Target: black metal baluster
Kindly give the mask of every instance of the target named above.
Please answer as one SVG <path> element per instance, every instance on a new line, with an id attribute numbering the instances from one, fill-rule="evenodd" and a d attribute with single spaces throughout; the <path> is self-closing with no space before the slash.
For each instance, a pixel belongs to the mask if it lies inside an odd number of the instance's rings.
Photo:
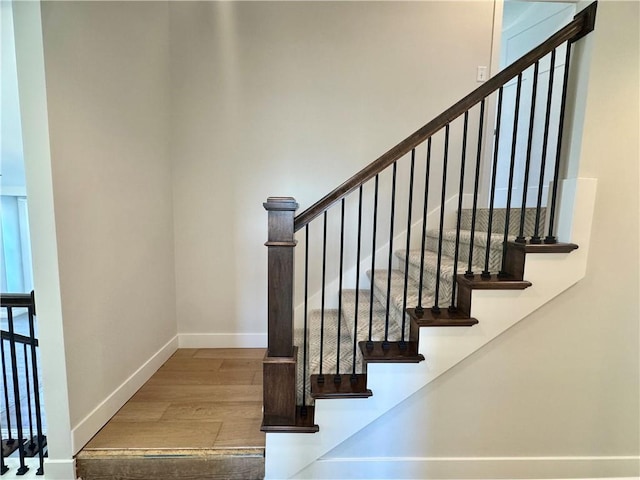
<path id="1" fill-rule="evenodd" d="M 443 171 L 443 176 L 441 192 L 440 220 L 439 227 L 439 234 L 437 260 L 435 294 L 434 305 L 432 306 L 431 311 L 436 314 L 440 313 L 439 302 L 440 278 L 443 240 L 443 234 L 446 194 L 447 162 L 448 164 L 448 149 L 450 124 L 445 125 L 445 141 L 444 148 Z"/>
<path id="2" fill-rule="evenodd" d="M 325 309 L 325 291 L 326 269 L 326 253 L 327 231 L 327 211 L 325 210 L 323 214 L 323 246 L 322 275 L 321 298 L 321 313 L 320 334 L 319 373 L 317 381 L 319 385 L 324 383 L 323 364 L 324 329 Z"/>
<path id="3" fill-rule="evenodd" d="M 7 465 L 5 463 L 4 449 L 3 447 L 4 443 L 4 439 L 0 434 L 0 475 L 4 475 L 9 469 Z M 2 430 L 2 423 L 0 418 L 0 433 Z M 7 406 L 7 411 L 8 409 L 8 404 Z"/>
<path id="4" fill-rule="evenodd" d="M 0 343 L 2 359 L 2 365 L 4 384 L 5 405 L 6 407 L 7 420 L 9 423 L 9 408 L 7 392 L 6 371 L 5 365 L 4 350 L 4 341 L 0 336 Z M 5 440 L 1 434 L 0 437 L 0 475 L 4 475 L 9 469 L 6 465 L 4 459 L 4 448 Z M 11 429 L 9 425 L 8 432 L 8 438 L 6 441 L 8 445 L 11 440 Z M 2 422 L 0 417 L 0 433 L 2 430 Z"/>
<path id="5" fill-rule="evenodd" d="M 451 303 L 448 310 L 452 312 L 457 311 L 456 304 L 457 269 L 458 264 L 461 223 L 462 204 L 465 172 L 467 138 L 468 128 L 468 123 L 469 111 L 466 111 L 464 115 L 462 152 L 461 157 L 461 163 L 458 202 L 455 245 L 453 269 L 452 282 L 452 288 Z"/>
<path id="6" fill-rule="evenodd" d="M 528 185 L 530 169 L 530 163 L 531 159 L 533 134 L 535 118 L 535 112 L 537 93 L 537 84 L 539 68 L 539 61 L 535 62 L 533 77 L 531 108 L 530 116 L 525 169 L 523 183 L 523 192 L 521 206 L 519 233 L 515 241 L 518 243 L 527 243 L 524 234 L 526 208 L 526 202 L 528 191 Z"/>
<path id="7" fill-rule="evenodd" d="M 488 278 L 492 275 L 489 270 L 490 248 L 493 215 L 495 196 L 495 188 L 498 160 L 498 154 L 500 130 L 502 107 L 503 87 L 500 87 L 498 97 L 498 109 L 497 113 L 495 137 L 493 165 L 490 199 L 488 223 L 487 230 L 487 238 L 485 256 L 485 262 L 484 269 L 481 275 L 482 278 Z"/>
<path id="8" fill-rule="evenodd" d="M 406 349 L 405 334 L 406 320 L 407 298 L 409 263 L 409 258 L 411 231 L 412 203 L 413 205 L 413 187 L 415 163 L 415 147 L 411 153 L 410 177 L 409 182 L 408 212 L 407 215 L 407 231 L 405 259 L 404 285 L 403 298 L 401 340 L 398 347 L 402 350 Z"/>
<path id="9" fill-rule="evenodd" d="M 550 119 L 552 100 L 554 77 L 556 50 L 554 49 L 551 53 L 551 57 L 549 73 L 549 78 L 546 109 L 542 151 L 539 179 L 535 221 L 534 234 L 530 241 L 533 244 L 540 244 L 541 242 L 539 227 L 541 213 L 542 197 L 544 181 L 548 142 Z"/>
<path id="10" fill-rule="evenodd" d="M 304 319 L 303 332 L 304 336 L 303 343 L 303 380 L 302 399 L 301 416 L 306 417 L 308 413 L 306 403 L 307 364 L 308 332 L 308 287 L 309 261 L 309 223 L 305 227 L 305 250 L 304 283 Z"/>
<path id="11" fill-rule="evenodd" d="M 351 382 L 357 381 L 356 372 L 356 357 L 357 349 L 358 327 L 359 294 L 360 267 L 361 245 L 362 210 L 363 185 L 359 186 L 358 223 L 356 265 L 355 303 L 353 338 L 353 347 L 352 370 Z"/>
<path id="12" fill-rule="evenodd" d="M 343 271 L 344 249 L 344 229 L 345 207 L 345 198 L 342 198 L 341 203 L 341 216 L 340 239 L 340 250 L 339 273 L 338 304 L 337 333 L 336 369 L 336 372 L 334 376 L 334 383 L 337 384 L 341 383 L 340 366 L 340 352 L 341 334 L 342 300 Z"/>
<path id="13" fill-rule="evenodd" d="M 465 277 L 469 278 L 475 276 L 472 268 L 476 219 L 479 184 L 483 135 L 485 100 L 484 98 L 480 103 L 479 124 L 477 154 L 475 169 L 474 187 L 472 211 L 472 215 L 468 263 L 468 267 L 465 273 Z"/>
<path id="14" fill-rule="evenodd" d="M 8 382 L 7 380 L 8 378 L 6 366 L 6 361 L 4 343 L 4 339 L 0 338 L 0 353 L 2 357 L 1 362 L 2 360 L 3 383 L 4 391 L 4 397 L 6 408 L 6 415 L 8 434 L 8 438 L 6 442 L 8 446 L 12 446 L 15 441 L 12 437 L 11 419 L 9 405 Z M 10 307 L 7 307 L 7 312 L 8 312 Z"/>
<path id="15" fill-rule="evenodd" d="M 366 344 L 367 350 L 371 351 L 373 348 L 372 336 L 374 293 L 375 264 L 376 250 L 377 217 L 378 197 L 379 177 L 377 173 L 375 177 L 374 197 L 373 220 L 372 232 L 371 275 L 371 279 L 370 296 L 369 300 L 370 304 L 368 340 Z"/>
<path id="16" fill-rule="evenodd" d="M 35 445 L 33 441 L 34 437 L 33 432 L 33 420 L 31 400 L 31 396 L 30 377 L 28 361 L 27 352 L 27 344 L 23 342 L 23 354 L 25 369 L 25 381 L 27 397 L 27 402 L 29 425 L 29 431 L 30 435 L 28 441 L 28 449 L 31 457 L 34 450 Z"/>
<path id="17" fill-rule="evenodd" d="M 19 381 L 17 363 L 17 359 L 15 334 L 13 316 L 13 309 L 9 306 L 8 311 L 9 342 L 12 366 L 11 364 L 14 396 L 15 403 L 16 423 L 18 438 L 17 437 L 20 466 L 16 473 L 19 475 L 25 474 L 29 469 L 25 464 L 25 453 L 23 440 L 22 421 L 19 386 Z"/>
<path id="18" fill-rule="evenodd" d="M 424 260 L 426 244 L 426 232 L 428 209 L 429 182 L 432 138 L 430 136 L 427 141 L 426 167 L 425 176 L 425 184 L 423 210 L 421 247 L 420 270 L 418 297 L 418 303 L 414 310 L 417 316 L 422 316 L 424 313 L 424 309 L 422 303 L 424 268 Z"/>
<path id="19" fill-rule="evenodd" d="M 392 172 L 392 192 L 391 201 L 389 247 L 389 255 L 387 277 L 387 292 L 386 301 L 385 324 L 385 329 L 384 340 L 381 347 L 385 350 L 390 350 L 390 344 L 388 340 L 389 327 L 390 307 L 391 284 L 392 272 L 393 242 L 395 205 L 396 184 L 397 162 L 394 162 Z"/>
<path id="20" fill-rule="evenodd" d="M 498 275 L 501 277 L 505 277 L 509 274 L 505 271 L 506 249 L 509 232 L 510 216 L 513 182 L 517 144 L 517 138 L 519 118 L 522 78 L 522 73 L 519 73 L 517 81 L 516 94 L 516 98 L 512 136 L 512 144 L 509 171 L 509 175 L 506 206 L 505 213 L 505 223 L 503 240 L 502 253 L 501 269 Z"/>
<path id="21" fill-rule="evenodd" d="M 552 244 L 557 243 L 557 239 L 553 234 L 554 229 L 556 205 L 558 189 L 560 160 L 561 158 L 561 152 L 565 113 L 568 82 L 570 63 L 571 47 L 572 43 L 567 41 L 564 73 L 562 94 L 561 99 L 561 107 L 559 116 L 558 139 L 556 147 L 556 155 L 554 171 L 552 182 L 552 187 L 551 204 L 549 214 L 549 225 L 548 234 L 544 241 L 545 244 Z"/>
<path id="22" fill-rule="evenodd" d="M 35 338 L 35 327 L 34 323 L 35 307 L 35 302 L 34 293 L 32 290 L 31 295 L 31 306 L 28 311 L 30 341 L 31 351 L 32 369 L 34 380 L 34 398 L 36 418 L 36 425 L 38 446 L 39 466 L 36 475 L 44 475 L 44 445 L 45 439 L 43 434 L 42 421 L 42 415 L 40 403 L 39 382 L 38 364 L 36 351 L 37 341 Z"/>

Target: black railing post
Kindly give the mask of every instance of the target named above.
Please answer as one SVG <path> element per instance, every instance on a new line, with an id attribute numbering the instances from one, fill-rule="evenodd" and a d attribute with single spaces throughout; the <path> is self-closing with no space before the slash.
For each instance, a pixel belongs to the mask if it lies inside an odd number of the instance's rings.
<path id="1" fill-rule="evenodd" d="M 503 95 L 503 87 L 501 86 L 498 92 L 498 106 L 496 122 L 496 126 L 494 144 L 493 161 L 491 181 L 489 210 L 487 231 L 484 269 L 481 274 L 481 278 L 490 278 L 491 274 L 489 265 L 490 257 L 491 236 L 493 219 L 495 196 L 496 177 L 497 173 L 499 143 L 501 124 L 502 103 Z"/>
<path id="2" fill-rule="evenodd" d="M 344 231 L 345 209 L 345 198 L 342 198 L 341 203 L 341 213 L 340 236 L 339 280 L 338 293 L 338 308 L 337 323 L 336 356 L 336 369 L 334 377 L 334 384 L 340 384 L 342 379 L 340 373 L 340 354 L 342 309 L 343 291 L 342 293 L 343 277 L 344 249 Z"/>
<path id="3" fill-rule="evenodd" d="M 405 334 L 408 287 L 409 262 L 409 258 L 411 234 L 411 223 L 413 203 L 413 188 L 415 164 L 415 149 L 413 149 L 411 155 L 410 176 L 409 183 L 408 206 L 406 239 L 405 262 L 403 300 L 401 334 L 401 339 L 399 343 L 399 347 L 402 351 L 406 349 Z"/>
<path id="4" fill-rule="evenodd" d="M 445 213 L 446 193 L 447 168 L 448 164 L 448 153 L 449 141 L 450 125 L 448 122 L 445 126 L 444 152 L 443 163 L 443 176 L 441 190 L 440 218 L 439 225 L 439 231 L 438 246 L 435 285 L 434 304 L 431 308 L 432 313 L 437 314 L 441 312 L 439 305 L 440 280 L 443 239 L 444 217 Z"/>
<path id="5" fill-rule="evenodd" d="M 515 241 L 518 243 L 526 243 L 526 239 L 524 235 L 524 230 L 526 218 L 526 208 L 531 158 L 533 139 L 533 133 L 534 129 L 538 79 L 539 69 L 539 61 L 536 61 L 534 68 L 532 89 L 531 110 L 530 114 L 527 147 L 523 185 L 523 191 L 521 205 L 521 213 L 520 218 L 519 233 Z"/>
<path id="6" fill-rule="evenodd" d="M 324 337 L 325 304 L 326 296 L 325 281 L 326 283 L 326 255 L 327 233 L 327 210 L 323 214 L 323 242 L 322 265 L 321 306 L 320 335 L 319 364 L 319 374 L 317 378 L 318 384 L 324 384 L 325 380 L 323 370 Z"/>
<path id="7" fill-rule="evenodd" d="M 29 469 L 25 463 L 25 452 L 23 431 L 22 424 L 21 399 L 19 388 L 19 381 L 17 361 L 16 343 L 15 334 L 13 314 L 13 308 L 9 306 L 8 313 L 9 345 L 10 349 L 13 386 L 15 406 L 16 422 L 17 435 L 19 458 L 20 466 L 17 471 L 17 475 L 24 475 Z"/>
<path id="8" fill-rule="evenodd" d="M 471 227 L 468 261 L 468 267 L 464 277 L 471 278 L 474 276 L 473 267 L 473 255 L 475 235 L 475 229 L 477 213 L 477 207 L 479 186 L 479 182 L 481 163 L 482 153 L 483 131 L 484 123 L 485 99 L 482 99 L 480 106 L 479 121 L 477 150 L 474 183 Z"/>
<path id="9" fill-rule="evenodd" d="M 359 302 L 360 274 L 361 241 L 362 221 L 362 210 L 363 186 L 361 185 L 359 189 L 358 208 L 358 223 L 356 265 L 355 303 L 353 335 L 352 372 L 351 381 L 353 382 L 357 381 L 356 372 L 356 363 L 358 335 L 358 324 Z"/>
<path id="10" fill-rule="evenodd" d="M 505 270 L 506 254 L 506 247 L 509 234 L 511 205 L 514 173 L 517 144 L 517 137 L 519 120 L 520 104 L 522 81 L 522 73 L 520 73 L 517 78 L 516 98 L 512 136 L 511 156 L 510 160 L 509 173 L 505 214 L 505 221 L 502 251 L 502 257 L 500 271 L 498 275 L 503 278 L 509 275 Z"/>
<path id="11" fill-rule="evenodd" d="M 564 121 L 566 106 L 566 101 L 570 68 L 571 42 L 567 42 L 562 94 L 561 99 L 561 109 L 560 109 L 558 137 L 556 148 L 556 155 L 552 185 L 552 190 L 551 203 L 549 211 L 549 225 L 548 234 L 544 240 L 544 244 L 555 244 L 557 240 L 554 234 L 556 205 L 559 179 L 559 170 L 562 151 L 562 143 L 564 127 Z"/>
<path id="12" fill-rule="evenodd" d="M 366 345 L 367 350 L 371 351 L 374 347 L 372 339 L 374 300 L 374 284 L 375 272 L 376 250 L 377 219 L 378 196 L 379 184 L 379 175 L 376 175 L 374 185 L 373 215 L 372 236 L 371 270 L 371 279 L 369 305 L 370 308 L 369 313 L 369 324 L 368 339 Z"/>
<path id="13" fill-rule="evenodd" d="M 540 236 L 539 225 L 541 216 L 542 200 L 546 163 L 551 112 L 553 91 L 556 50 L 554 49 L 551 53 L 548 87 L 544 129 L 543 136 L 543 142 L 539 177 L 537 197 L 534 233 L 529 243 L 538 244 L 543 243 Z"/>
<path id="14" fill-rule="evenodd" d="M 392 272 L 393 248 L 394 224 L 396 188 L 397 163 L 394 161 L 392 171 L 392 183 L 391 204 L 389 238 L 389 246 L 387 280 L 386 312 L 385 315 L 385 327 L 384 340 L 382 346 L 384 350 L 390 350 L 390 344 L 388 340 L 389 330 L 390 311 Z"/>
<path id="15" fill-rule="evenodd" d="M 456 303 L 457 267 L 458 268 L 459 251 L 462 209 L 465 172 L 466 154 L 469 112 L 467 111 L 464 115 L 462 152 L 461 157 L 461 165 L 459 185 L 458 200 L 455 244 L 453 268 L 452 283 L 452 290 L 451 301 L 448 311 L 453 312 L 457 310 Z"/>
<path id="16" fill-rule="evenodd" d="M 421 317 L 424 313 L 422 298 L 423 296 L 424 268 L 424 262 L 426 243 L 426 234 L 428 210 L 429 183 L 430 173 L 431 153 L 432 139 L 430 136 L 427 141 L 427 147 L 426 162 L 424 195 L 423 206 L 422 231 L 420 261 L 419 287 L 418 290 L 418 301 L 414 311 L 417 316 Z"/>
<path id="17" fill-rule="evenodd" d="M 268 240 L 265 244 L 268 248 L 268 348 L 263 363 L 264 386 L 263 391 L 263 431 L 270 431 L 273 427 L 292 426 L 296 424 L 296 376 L 297 352 L 293 344 L 294 250 L 296 243 L 294 236 L 294 214 L 298 206 L 294 198 L 286 197 L 270 197 L 264 205 L 268 213 Z"/>
<path id="18" fill-rule="evenodd" d="M 302 402 L 301 411 L 302 417 L 307 415 L 306 397 L 307 375 L 307 362 L 308 340 L 308 294 L 309 258 L 309 223 L 305 227 L 305 254 L 304 263 L 305 261 L 304 270 L 304 311 L 303 340 L 303 372 L 302 379 L 303 383 L 302 390 Z"/>

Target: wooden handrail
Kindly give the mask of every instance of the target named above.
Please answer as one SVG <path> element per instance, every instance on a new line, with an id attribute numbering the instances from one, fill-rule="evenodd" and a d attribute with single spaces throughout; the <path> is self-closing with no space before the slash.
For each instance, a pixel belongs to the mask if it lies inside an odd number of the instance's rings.
<path id="1" fill-rule="evenodd" d="M 5 307 L 26 308 L 30 307 L 34 308 L 34 315 L 35 313 L 35 304 L 34 293 L 33 291 L 30 293 L 0 293 L 0 308 Z"/>
<path id="2" fill-rule="evenodd" d="M 382 171 L 451 122 L 539 60 L 561 44 L 567 41 L 573 42 L 581 38 L 593 30 L 597 3 L 596 1 L 576 15 L 572 21 L 544 42 L 524 55 L 438 116 L 381 156 L 317 202 L 295 217 L 294 231 L 298 231 L 334 204 Z"/>

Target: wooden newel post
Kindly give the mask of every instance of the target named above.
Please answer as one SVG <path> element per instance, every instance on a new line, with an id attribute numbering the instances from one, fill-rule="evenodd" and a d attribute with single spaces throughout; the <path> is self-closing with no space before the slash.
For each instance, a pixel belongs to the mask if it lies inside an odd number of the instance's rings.
<path id="1" fill-rule="evenodd" d="M 294 238 L 294 216 L 298 206 L 294 198 L 287 197 L 271 197 L 263 204 L 268 213 L 268 240 L 265 244 L 268 248 L 268 349 L 263 362 L 263 431 L 278 431 L 283 427 L 296 425 L 296 368 L 297 350 L 293 344 L 293 327 L 294 309 L 293 305 L 294 265 L 294 249 L 297 243 Z"/>

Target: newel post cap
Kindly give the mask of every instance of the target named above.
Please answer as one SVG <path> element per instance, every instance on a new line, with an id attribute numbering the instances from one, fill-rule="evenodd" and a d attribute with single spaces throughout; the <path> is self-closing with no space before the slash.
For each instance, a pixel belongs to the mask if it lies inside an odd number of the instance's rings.
<path id="1" fill-rule="evenodd" d="M 299 205 L 293 197 L 268 197 L 267 201 L 263 205 L 265 210 L 269 211 L 273 210 L 288 211 L 293 211 L 297 210 Z"/>

